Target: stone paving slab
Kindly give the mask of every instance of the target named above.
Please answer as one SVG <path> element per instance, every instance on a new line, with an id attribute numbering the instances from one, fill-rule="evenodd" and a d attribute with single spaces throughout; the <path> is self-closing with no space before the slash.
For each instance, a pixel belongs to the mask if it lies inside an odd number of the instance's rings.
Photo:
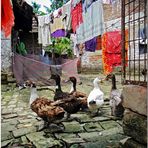
<path id="1" fill-rule="evenodd" d="M 100 123 L 101 125 L 105 130 L 117 127 L 122 127 L 115 121 L 112 120 L 108 121 L 104 121 Z"/>
<path id="2" fill-rule="evenodd" d="M 15 138 L 25 135 L 32 132 L 36 131 L 36 127 L 32 126 L 33 127 L 29 127 L 25 128 L 27 127 L 16 129 L 17 130 L 13 130 L 13 134 Z"/>
<path id="3" fill-rule="evenodd" d="M 80 122 L 73 121 L 71 122 L 65 122 L 61 123 L 63 124 L 65 128 L 64 132 L 67 133 L 76 133 L 84 131 L 83 127 L 78 123 Z"/>
<path id="4" fill-rule="evenodd" d="M 89 123 L 85 123 L 84 128 L 87 132 L 100 131 L 104 130 L 103 129 L 99 123 L 97 122 L 93 123 L 95 122 L 91 122 Z"/>
<path id="5" fill-rule="evenodd" d="M 28 134 L 25 136 L 31 141 L 32 141 L 35 146 L 39 148 L 43 147 L 44 148 L 54 147 L 57 146 L 62 147 L 62 144 L 57 140 L 56 140 L 52 137 L 47 137 L 49 138 L 44 137 L 44 132 L 36 132 Z"/>
<path id="6" fill-rule="evenodd" d="M 101 88 L 105 89 L 104 92 L 106 96 L 104 105 L 102 108 L 102 112 L 99 116 L 95 117 L 91 117 L 88 112 L 79 112 L 70 116 L 73 118 L 74 116 L 80 120 L 63 121 L 56 127 L 52 128 L 52 126 L 47 129 L 43 129 L 44 121 L 40 118 L 30 109 L 29 104 L 29 97 L 30 93 L 28 89 L 23 89 L 25 90 L 20 91 L 15 87 L 13 83 L 9 84 L 9 88 L 7 85 L 2 85 L 2 116 L 1 123 L 2 129 L 1 140 L 2 144 L 1 147 L 4 148 L 14 148 L 12 147 L 19 148 L 47 148 L 51 147 L 60 148 L 97 148 L 116 147 L 121 139 L 124 137 L 122 127 L 122 120 L 114 118 L 115 117 L 110 116 L 110 111 L 109 102 L 108 98 L 111 87 L 111 83 L 107 83 L 101 84 Z M 78 90 L 82 90 L 82 92 L 86 92 L 88 94 L 93 88 L 92 86 L 88 86 L 88 84 L 92 84 L 93 79 L 95 76 L 90 76 L 85 75 L 85 78 L 82 79 L 83 82 L 82 85 L 78 85 Z M 53 93 L 51 90 L 41 89 L 39 87 L 40 91 L 38 92 L 40 96 L 44 96 L 49 98 L 53 98 Z M 70 84 L 62 86 L 63 91 L 70 91 Z M 92 80 L 90 83 L 90 79 Z"/>

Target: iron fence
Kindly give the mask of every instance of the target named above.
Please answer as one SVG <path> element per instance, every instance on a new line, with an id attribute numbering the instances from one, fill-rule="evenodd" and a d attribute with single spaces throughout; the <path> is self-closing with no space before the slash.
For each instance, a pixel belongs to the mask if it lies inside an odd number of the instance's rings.
<path id="1" fill-rule="evenodd" d="M 126 84 L 131 84 L 142 85 L 147 86 L 147 32 L 147 21 L 146 23 L 147 17 L 147 13 L 146 15 L 147 7 L 147 0 L 122 0 L 122 6 L 121 15 L 122 19 L 121 19 L 122 39 L 122 73 L 123 83 Z M 128 30 L 128 38 L 125 37 L 125 30 Z M 126 52 L 128 52 L 128 57 L 126 57 Z M 126 45 L 128 48 L 128 50 L 126 50 Z"/>

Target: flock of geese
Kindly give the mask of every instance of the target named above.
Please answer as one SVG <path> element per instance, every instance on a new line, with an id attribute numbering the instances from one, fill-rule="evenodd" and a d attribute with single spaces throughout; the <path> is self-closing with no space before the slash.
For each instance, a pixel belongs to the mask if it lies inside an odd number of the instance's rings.
<path id="1" fill-rule="evenodd" d="M 91 112 L 91 115 L 96 116 L 100 111 L 100 110 L 104 103 L 104 94 L 99 85 L 102 81 L 111 79 L 112 81 L 112 86 L 110 94 L 110 99 L 111 115 L 119 117 L 122 117 L 124 110 L 123 106 L 122 105 L 122 100 L 121 94 L 117 88 L 116 87 L 116 82 L 115 75 L 113 74 L 109 74 L 105 79 L 95 78 L 93 82 L 94 87 L 91 91 L 88 96 L 84 93 L 79 91 L 78 92 L 76 87 L 77 81 L 75 77 L 70 77 L 68 81 L 70 81 L 72 84 L 70 92 L 63 92 L 61 86 L 61 80 L 60 76 L 56 74 L 52 74 L 50 78 L 54 80 L 56 84 L 55 95 L 54 93 L 54 98 L 51 100 L 47 98 L 38 96 L 36 85 L 33 81 L 29 80 L 25 82 L 25 87 L 29 87 L 31 92 L 30 97 L 30 101 L 29 101 L 31 109 L 41 118 L 44 120 L 46 128 L 50 123 L 56 122 L 55 121 L 63 119 L 66 112 L 66 120 L 72 119 L 71 118 L 71 114 L 77 113 L 79 110 L 85 111 L 87 110 Z"/>

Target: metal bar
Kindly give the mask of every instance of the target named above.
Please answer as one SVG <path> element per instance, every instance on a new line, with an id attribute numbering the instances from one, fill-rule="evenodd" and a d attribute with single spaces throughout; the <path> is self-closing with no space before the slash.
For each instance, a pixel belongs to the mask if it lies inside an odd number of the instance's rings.
<path id="1" fill-rule="evenodd" d="M 147 3 L 147 0 L 144 0 L 144 16 L 145 16 L 147 16 L 146 12 L 147 8 L 146 10 L 147 5 L 146 7 Z M 146 59 L 147 53 L 144 53 L 144 69 L 146 69 Z M 147 22 L 146 17 L 144 19 L 144 32 L 146 36 L 146 20 Z M 146 83 L 146 76 L 148 75 L 144 75 L 144 80 Z M 146 39 L 144 43 L 146 44 Z"/>
<path id="2" fill-rule="evenodd" d="M 122 50 L 121 52 L 122 56 L 121 54 L 122 58 L 122 71 L 123 73 L 122 80 L 123 78 L 122 82 L 123 84 L 126 78 L 126 74 L 125 61 L 125 0 L 122 0 L 121 16 L 121 17 L 121 40 L 122 40 L 121 44 Z"/>
<path id="3" fill-rule="evenodd" d="M 135 79 L 135 73 L 136 69 L 135 68 L 136 68 L 135 61 L 135 42 L 133 42 L 134 49 L 134 81 Z M 135 23 L 133 23 L 133 39 L 135 39 Z M 133 13 L 133 20 L 135 20 L 135 10 Z M 135 1 L 133 1 L 133 8 L 135 8 Z"/>
<path id="4" fill-rule="evenodd" d="M 138 17 L 137 19 L 129 21 L 126 21 L 125 24 L 126 24 L 138 21 L 139 19 Z M 141 17 L 139 18 L 142 19 L 146 18 L 146 16 L 145 16 Z"/>
<path id="5" fill-rule="evenodd" d="M 131 53 L 130 40 L 130 23 L 128 23 L 129 37 L 128 41 L 129 43 L 128 42 L 129 48 L 129 57 L 127 58 L 131 59 Z M 131 77 L 131 64 L 130 61 L 132 60 L 129 60 L 129 80 Z M 127 15 L 129 15 L 128 19 L 129 18 L 130 21 L 130 4 L 128 6 L 129 12 L 128 10 L 129 14 Z"/>
<path id="6" fill-rule="evenodd" d="M 128 1 L 130 2 L 125 3 L 125 5 L 127 5 L 134 2 L 135 0 L 130 1 L 130 0 Z"/>
<path id="7" fill-rule="evenodd" d="M 140 82 L 140 51 L 139 51 L 139 70 L 138 70 L 139 71 L 139 82 Z M 139 38 L 139 30 L 140 30 L 140 20 L 139 20 L 139 22 L 138 22 L 138 38 Z M 140 5 L 140 0 L 138 1 L 139 2 L 139 14 L 138 14 L 138 17 L 139 19 L 142 19 L 140 18 L 140 7 L 141 5 Z M 138 44 L 140 44 L 140 40 L 138 40 Z M 140 49 L 139 49 L 140 50 Z"/>
<path id="8" fill-rule="evenodd" d="M 136 60 L 126 60 L 129 61 L 139 61 L 139 59 L 134 59 Z M 140 59 L 140 61 L 145 61 L 145 59 Z M 146 58 L 146 60 L 147 60 L 147 59 Z"/>
<path id="9" fill-rule="evenodd" d="M 141 39 L 138 38 L 136 39 L 131 40 L 127 41 L 130 42 L 139 41 Z M 146 39 L 145 37 L 144 39 Z"/>
<path id="10" fill-rule="evenodd" d="M 124 84 L 130 84 L 139 85 L 145 87 L 147 87 L 147 83 L 142 81 L 136 81 L 130 80 L 126 80 Z"/>

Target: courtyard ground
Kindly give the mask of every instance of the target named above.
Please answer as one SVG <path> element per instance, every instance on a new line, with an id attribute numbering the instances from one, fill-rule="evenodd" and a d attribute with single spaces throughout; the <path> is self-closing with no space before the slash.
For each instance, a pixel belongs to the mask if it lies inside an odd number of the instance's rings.
<path id="1" fill-rule="evenodd" d="M 109 95 L 111 88 L 111 81 L 100 84 L 100 86 L 105 95 L 105 103 L 102 108 L 102 112 L 99 116 L 95 117 L 90 117 L 89 113 L 85 112 L 78 112 L 77 114 L 73 114 L 72 117 L 76 117 L 80 120 L 65 121 L 61 122 L 58 126 L 52 123 L 49 128 L 42 130 L 44 122 L 29 108 L 29 99 L 30 93 L 29 89 L 18 90 L 14 82 L 13 84 L 11 80 L 10 83 L 1 85 L 1 147 L 14 148 L 47 148 L 51 147 L 58 148 L 62 147 L 63 148 L 114 148 L 121 147 L 118 142 L 126 137 L 123 133 L 122 126 L 122 120 L 110 116 L 111 111 L 109 105 Z M 80 78 L 82 82 L 82 85 L 77 85 L 77 89 L 88 94 L 93 88 L 92 82 L 95 77 L 105 77 L 101 74 L 98 75 L 94 74 L 91 75 L 87 74 L 80 74 Z M 44 96 L 52 99 L 54 94 L 48 87 L 38 87 L 38 92 L 39 96 Z M 116 76 L 117 80 L 117 88 L 122 89 L 120 76 Z M 70 91 L 70 83 L 62 86 L 63 91 Z M 53 85 L 49 88 L 55 89 Z"/>

